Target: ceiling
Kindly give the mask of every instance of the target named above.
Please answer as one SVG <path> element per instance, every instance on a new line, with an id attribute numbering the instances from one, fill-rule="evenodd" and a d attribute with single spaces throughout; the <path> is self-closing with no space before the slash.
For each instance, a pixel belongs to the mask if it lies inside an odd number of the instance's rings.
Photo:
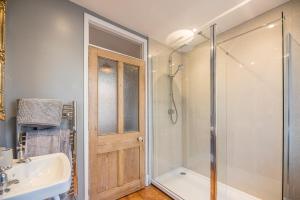
<path id="1" fill-rule="evenodd" d="M 252 18 L 262 13 L 288 1 L 289 0 L 182 0 L 111 0 L 71 0 L 71 1 L 92 11 L 115 22 L 163 43 L 171 46 L 174 41 L 170 41 L 170 37 L 184 29 L 198 31 L 211 24 L 217 22 L 219 31 L 224 31 Z"/>

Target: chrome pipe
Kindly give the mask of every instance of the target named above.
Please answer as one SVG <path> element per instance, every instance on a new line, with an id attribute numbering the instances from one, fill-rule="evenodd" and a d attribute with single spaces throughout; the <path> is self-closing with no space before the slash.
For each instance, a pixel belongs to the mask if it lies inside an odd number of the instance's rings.
<path id="1" fill-rule="evenodd" d="M 210 130 L 210 200 L 217 200 L 217 165 L 216 144 L 216 26 L 215 24 L 210 27 L 210 91 L 211 103 Z"/>
<path id="2" fill-rule="evenodd" d="M 72 102 L 73 112 L 73 130 L 77 132 L 77 105 L 76 101 L 74 101 Z"/>
<path id="3" fill-rule="evenodd" d="M 292 79 L 291 60 L 291 37 L 292 37 L 290 33 L 288 33 L 287 38 L 287 55 L 288 53 L 287 62 L 287 70 L 286 68 L 287 74 L 287 92 L 286 100 L 287 104 L 287 125 L 286 142 L 286 154 L 285 152 L 286 160 L 286 184 L 290 185 L 290 159 L 291 149 L 290 145 L 291 141 L 291 128 L 292 130 L 291 123 L 291 95 Z"/>

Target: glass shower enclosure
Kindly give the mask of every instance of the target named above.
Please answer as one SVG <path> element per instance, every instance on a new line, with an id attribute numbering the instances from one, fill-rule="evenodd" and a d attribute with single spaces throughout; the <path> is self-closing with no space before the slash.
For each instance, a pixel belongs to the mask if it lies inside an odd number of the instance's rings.
<path id="1" fill-rule="evenodd" d="M 283 200 L 283 180 L 284 108 L 283 31 L 283 20 L 280 15 L 272 18 L 260 18 L 256 19 L 224 32 L 219 33 L 216 25 L 195 33 L 182 45 L 178 45 L 172 49 L 154 40 L 150 40 L 150 59 L 152 87 L 152 122 L 153 126 L 152 149 L 152 183 L 175 199 L 196 200 Z"/>

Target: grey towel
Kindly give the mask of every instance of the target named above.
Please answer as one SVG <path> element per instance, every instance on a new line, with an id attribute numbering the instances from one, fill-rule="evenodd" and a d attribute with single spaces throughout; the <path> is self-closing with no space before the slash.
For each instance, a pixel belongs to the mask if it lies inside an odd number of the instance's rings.
<path id="1" fill-rule="evenodd" d="M 20 99 L 18 104 L 17 123 L 17 124 L 25 126 L 28 126 L 40 128 L 59 127 L 62 119 L 62 114 L 63 104 L 61 101 L 52 99 L 34 99 L 26 98 L 24 99 Z"/>
<path id="2" fill-rule="evenodd" d="M 61 152 L 66 154 L 69 159 L 71 164 L 72 164 L 72 159 L 71 148 L 69 140 L 70 134 L 70 130 L 68 129 L 54 128 L 50 129 L 36 130 L 26 132 L 25 154 L 26 157 L 30 157 L 44 155 L 53 153 L 57 153 Z"/>

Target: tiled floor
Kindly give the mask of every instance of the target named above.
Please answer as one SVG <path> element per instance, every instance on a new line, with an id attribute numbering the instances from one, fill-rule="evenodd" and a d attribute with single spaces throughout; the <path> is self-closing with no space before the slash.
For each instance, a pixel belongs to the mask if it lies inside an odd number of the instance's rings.
<path id="1" fill-rule="evenodd" d="M 169 197 L 158 189 L 156 187 L 152 186 L 149 186 L 139 191 L 122 198 L 119 200 L 171 200 L 173 199 Z"/>

